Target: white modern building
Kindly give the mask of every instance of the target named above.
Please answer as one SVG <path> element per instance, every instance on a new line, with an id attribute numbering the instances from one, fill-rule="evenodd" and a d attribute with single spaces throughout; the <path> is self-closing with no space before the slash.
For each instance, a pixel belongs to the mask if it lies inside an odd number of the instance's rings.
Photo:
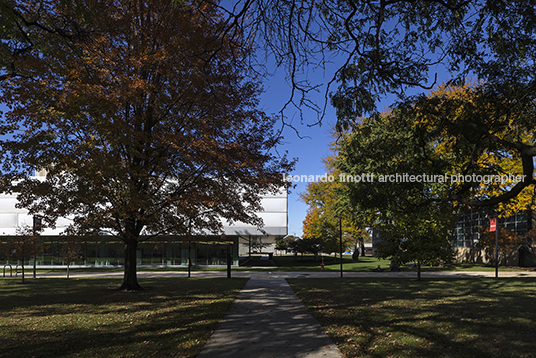
<path id="1" fill-rule="evenodd" d="M 217 234 L 196 236 L 194 240 L 188 241 L 184 238 L 176 237 L 172 240 L 158 240 L 139 244 L 138 255 L 138 264 L 186 265 L 189 257 L 193 265 L 226 265 L 228 248 L 232 253 L 233 264 L 238 265 L 239 257 L 260 251 L 264 253 L 273 253 L 275 241 L 287 235 L 288 227 L 288 204 L 287 191 L 283 189 L 280 193 L 263 196 L 261 203 L 264 210 L 256 214 L 264 221 L 264 227 L 260 228 L 240 222 L 230 223 L 223 222 L 225 235 Z M 97 239 L 81 241 L 81 258 L 77 264 L 96 265 L 121 265 L 123 261 L 123 243 L 109 236 L 103 236 Z M 16 208 L 17 200 L 16 194 L 0 194 L 0 241 L 6 240 L 10 236 L 17 235 L 17 228 L 33 227 L 33 217 L 28 214 L 27 210 Z M 43 248 L 37 259 L 38 265 L 59 264 L 65 263 L 59 253 L 65 240 L 61 234 L 70 223 L 68 219 L 63 218 L 57 221 L 55 229 L 45 228 L 41 235 Z"/>

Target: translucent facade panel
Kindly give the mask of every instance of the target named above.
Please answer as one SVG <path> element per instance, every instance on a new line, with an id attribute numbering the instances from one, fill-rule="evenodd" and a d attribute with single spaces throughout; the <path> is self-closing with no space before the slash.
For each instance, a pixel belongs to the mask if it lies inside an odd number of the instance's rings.
<path id="1" fill-rule="evenodd" d="M 286 189 L 274 194 L 272 193 L 267 194 L 260 200 L 264 210 L 256 214 L 264 221 L 264 225 L 260 231 L 256 226 L 238 222 L 231 224 L 222 218 L 222 223 L 224 231 L 227 235 L 273 235 L 282 236 L 287 235 L 288 229 L 288 202 Z M 16 227 L 33 226 L 33 217 L 28 215 L 26 209 L 16 209 L 17 200 L 15 195 L 10 195 L 0 194 L 0 235 L 11 235 L 16 234 Z M 60 234 L 73 222 L 67 218 L 59 218 L 56 223 L 56 229 L 45 228 L 41 235 L 51 236 Z M 206 232 L 201 234 L 212 235 L 219 235 L 219 233 Z"/>
<path id="2" fill-rule="evenodd" d="M 287 210 L 287 201 L 286 197 L 282 198 L 283 197 L 269 197 L 267 198 L 263 198 L 261 204 L 263 208 L 263 212 L 286 212 Z"/>
<path id="3" fill-rule="evenodd" d="M 10 213 L 6 214 L 0 215 L 0 227 L 3 228 L 13 228 L 18 226 L 18 214 L 15 214 Z"/>

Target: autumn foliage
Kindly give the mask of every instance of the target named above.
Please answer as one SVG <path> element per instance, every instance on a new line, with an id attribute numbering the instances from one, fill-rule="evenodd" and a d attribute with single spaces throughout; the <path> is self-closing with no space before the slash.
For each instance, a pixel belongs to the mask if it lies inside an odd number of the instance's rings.
<path id="1" fill-rule="evenodd" d="M 17 229 L 16 235 L 8 236 L 4 238 L 0 244 L 0 257 L 7 262 L 20 264 L 22 269 L 22 282 L 24 283 L 25 278 L 24 267 L 24 263 L 36 258 L 37 254 L 42 251 L 42 247 L 40 240 L 39 232 L 27 226 Z"/>
<path id="2" fill-rule="evenodd" d="M 518 249 L 523 242 L 523 238 L 513 231 L 507 229 L 503 227 L 498 227 L 499 232 L 498 239 L 499 257 L 503 258 L 511 252 Z M 488 227 L 482 227 L 480 230 L 481 233 L 478 245 L 489 252 L 494 252 L 495 248 L 496 238 L 496 231 L 490 231 Z"/>
<path id="3" fill-rule="evenodd" d="M 21 205 L 33 212 L 43 213 L 49 226 L 60 216 L 72 216 L 71 234 L 95 233 L 101 229 L 126 242 L 124 289 L 139 289 L 136 278 L 136 249 L 139 242 L 161 234 L 181 235 L 190 232 L 221 231 L 221 219 L 263 225 L 254 212 L 260 209 L 261 192 L 277 190 L 284 186 L 281 174 L 293 166 L 285 158 L 274 155 L 272 150 L 281 140 L 273 131 L 274 120 L 257 109 L 260 84 L 246 75 L 248 53 L 238 32 L 222 33 L 222 18 L 212 2 L 130 1 L 89 1 L 81 3 L 61 2 L 15 3 L 11 15 L 12 46 L 1 54 L 13 65 L 3 70 L 7 77 L 0 92 L 0 101 L 9 107 L 3 118 L 5 129 L 12 132 L 1 143 L 4 155 L 4 178 L 13 178 L 32 168 L 44 169 L 48 172 L 45 182 L 25 179 L 15 183 L 4 179 L 8 189 L 20 192 Z"/>

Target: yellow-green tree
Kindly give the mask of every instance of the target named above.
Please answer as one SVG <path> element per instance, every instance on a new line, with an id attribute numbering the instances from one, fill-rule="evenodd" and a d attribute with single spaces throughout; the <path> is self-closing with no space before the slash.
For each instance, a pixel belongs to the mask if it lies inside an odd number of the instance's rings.
<path id="1" fill-rule="evenodd" d="M 343 186 L 339 179 L 340 172 L 334 167 L 334 161 L 336 157 L 333 155 L 323 159 L 327 173 L 327 178 L 333 178 L 333 180 L 322 180 L 314 182 L 309 182 L 304 193 L 301 194 L 301 199 L 309 206 L 306 217 L 303 223 L 303 238 L 322 238 L 324 242 L 324 252 L 329 253 L 334 252 L 336 254 L 340 249 L 340 236 L 342 231 L 343 251 L 351 247 L 355 250 L 363 249 L 363 241 L 366 236 L 364 233 L 364 228 L 356 217 L 353 216 L 351 208 L 345 206 L 340 194 Z M 330 149 L 337 151 L 337 146 L 335 142 Z M 341 229 L 339 226 L 339 216 L 341 221 Z"/>

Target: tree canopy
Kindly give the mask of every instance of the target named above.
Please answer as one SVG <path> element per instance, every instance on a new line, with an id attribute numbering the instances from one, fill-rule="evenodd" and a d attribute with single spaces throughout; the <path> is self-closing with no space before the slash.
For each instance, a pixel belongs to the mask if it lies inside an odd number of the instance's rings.
<path id="1" fill-rule="evenodd" d="M 341 123 L 352 123 L 356 118 L 374 111 L 375 105 L 384 95 L 395 93 L 401 95 L 412 89 L 430 89 L 440 81 L 451 80 L 455 82 L 470 77 L 487 82 L 512 98 L 533 98 L 536 15 L 535 3 L 531 0 L 504 1 L 500 0 L 418 0 L 384 0 L 380 1 L 362 0 L 238 0 L 220 5 L 226 15 L 225 32 L 242 31 L 250 41 L 258 44 L 261 62 L 271 54 L 276 63 L 287 71 L 293 90 L 290 100 L 299 107 L 304 104 L 322 109 L 317 103 L 303 101 L 299 94 L 307 96 L 320 85 L 315 70 L 329 70 L 334 68 L 334 72 L 327 72 L 328 81 L 334 85 L 327 89 L 337 109 Z"/>
<path id="2" fill-rule="evenodd" d="M 475 144 L 479 149 L 486 146 L 497 154 L 503 151 L 515 154 L 522 165 L 527 180 L 495 196 L 462 198 L 472 205 L 493 205 L 518 195 L 525 188 L 534 184 L 532 164 L 536 151 L 532 143 L 497 134 L 505 125 L 522 127 L 532 133 L 536 80 L 536 4 L 531 0 L 506 1 L 500 0 L 424 0 L 416 1 L 402 0 L 384 1 L 356 0 L 309 0 L 305 1 L 285 0 L 240 0 L 223 9 L 228 16 L 224 27 L 230 33 L 240 28 L 251 41 L 257 43 L 261 60 L 272 55 L 276 63 L 286 71 L 292 89 L 288 104 L 294 104 L 298 108 L 316 108 L 321 117 L 328 101 L 336 108 L 339 129 L 347 130 L 359 125 L 362 117 L 375 115 L 378 103 L 394 93 L 402 103 L 411 104 L 420 103 L 421 108 L 435 113 L 436 126 L 448 129 L 451 135 L 466 133 L 467 144 Z M 484 84 L 478 89 L 478 103 L 460 108 L 464 112 L 462 116 L 450 117 L 439 111 L 446 109 L 452 113 L 455 106 L 461 105 L 458 99 L 441 100 L 444 106 L 434 109 L 440 96 L 429 102 L 425 93 L 444 81 L 449 86 L 464 85 L 468 79 Z M 327 101 L 323 105 L 311 99 L 310 95 L 324 87 Z M 318 81 L 320 71 L 327 76 L 327 89 Z M 471 152 L 466 152 L 465 161 L 471 161 Z"/>
<path id="3" fill-rule="evenodd" d="M 526 106 L 512 113 L 503 111 L 507 107 L 504 97 L 491 95 L 486 84 L 460 86 L 441 86 L 430 94 L 394 105 L 389 111 L 362 119 L 341 141 L 341 149 L 336 165 L 348 178 L 359 179 L 366 173 L 372 180 L 354 180 L 347 183 L 345 196 L 350 203 L 388 238 L 380 251 L 387 257 L 399 251 L 397 258 L 406 257 L 402 260 L 431 260 L 434 256 L 446 258 L 449 233 L 457 214 L 469 207 L 501 203 L 502 216 L 524 210 L 533 203 L 533 191 L 526 187 L 533 183 L 532 175 L 533 167 L 532 156 L 523 151 L 535 147 L 531 129 L 533 106 Z M 421 253 L 419 247 L 428 249 Z"/>
<path id="4" fill-rule="evenodd" d="M 513 112 L 503 110 L 508 106 L 504 97 L 491 95 L 486 84 L 447 87 L 442 86 L 428 95 L 394 105 L 391 111 L 362 119 L 344 141 L 344 161 L 339 162 L 342 170 L 354 175 L 368 171 L 377 175 L 376 180 L 395 179 L 395 175 L 409 174 L 414 177 L 414 181 L 401 177 L 396 180 L 385 180 L 380 192 L 368 192 L 373 198 L 375 193 L 396 202 L 400 208 L 406 205 L 399 200 L 408 200 L 407 195 L 395 195 L 404 190 L 413 191 L 411 205 L 424 205 L 432 201 L 475 206 L 493 205 L 510 201 L 509 207 L 523 210 L 531 193 L 528 187 L 534 183 L 533 174 L 534 166 L 532 152 L 535 148 L 532 130 L 534 105 L 526 105 Z M 424 190 L 426 184 L 430 189 Z"/>
<path id="5" fill-rule="evenodd" d="M 136 277 L 136 244 L 157 235 L 220 232 L 222 219 L 262 225 L 262 221 L 253 213 L 260 210 L 260 198 L 263 192 L 279 190 L 285 186 L 281 173 L 291 171 L 292 163 L 273 153 L 281 138 L 273 130 L 274 120 L 258 109 L 259 82 L 248 76 L 248 54 L 243 44 L 245 38 L 238 32 L 222 33 L 224 22 L 221 12 L 211 1 L 184 1 L 177 5 L 167 1 L 153 0 L 140 2 L 88 0 L 83 2 L 45 1 L 34 2 L 2 1 L 0 16 L 2 43 L 0 51 L 2 83 L 0 99 L 8 108 L 2 119 L 7 134 L 2 139 L 4 190 L 19 192 L 20 205 L 29 209 L 31 213 L 41 212 L 50 226 L 60 216 L 73 218 L 72 233 L 107 231 L 125 242 L 125 273 L 123 289 L 139 289 Z M 34 180 L 26 176 L 33 169 L 47 170 L 45 181 Z"/>

